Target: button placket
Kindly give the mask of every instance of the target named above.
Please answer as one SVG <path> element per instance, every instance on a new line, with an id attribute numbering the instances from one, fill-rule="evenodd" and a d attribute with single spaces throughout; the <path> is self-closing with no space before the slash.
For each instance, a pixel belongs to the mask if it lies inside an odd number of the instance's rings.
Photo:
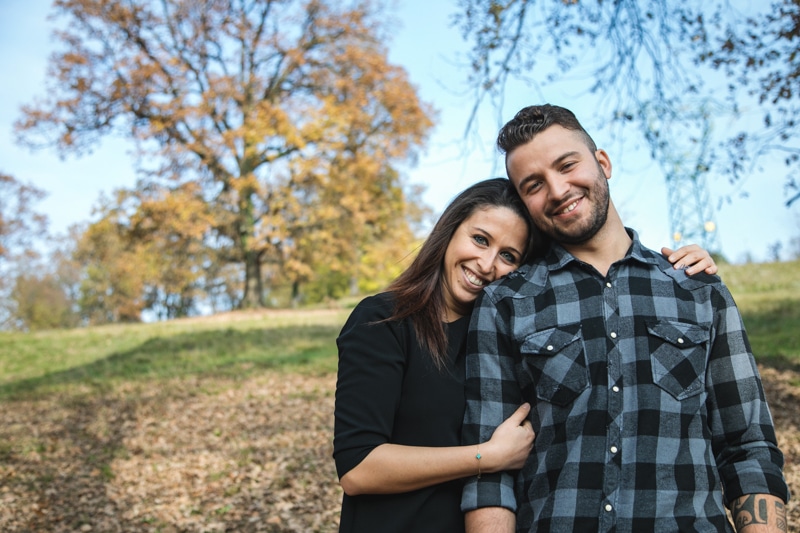
<path id="1" fill-rule="evenodd" d="M 622 328 L 624 327 L 620 320 L 620 305 L 617 285 L 607 278 L 604 282 L 603 296 L 604 302 L 604 320 L 607 343 L 607 382 L 606 397 L 609 421 L 607 426 L 603 488 L 605 498 L 602 504 L 603 516 L 599 530 L 606 531 L 612 528 L 616 521 L 614 503 L 618 500 L 620 491 L 623 483 L 622 478 L 621 459 L 619 445 L 621 441 L 621 429 L 623 409 L 623 398 L 621 393 L 622 371 L 620 348 Z"/>

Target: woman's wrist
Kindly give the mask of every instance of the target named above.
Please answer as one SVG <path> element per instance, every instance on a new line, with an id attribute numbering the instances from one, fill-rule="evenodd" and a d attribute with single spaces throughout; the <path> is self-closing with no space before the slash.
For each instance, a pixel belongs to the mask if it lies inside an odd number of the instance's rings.
<path id="1" fill-rule="evenodd" d="M 494 473 L 502 469 L 503 465 L 499 461 L 501 454 L 496 453 L 494 444 L 489 440 L 472 447 L 473 455 L 477 456 L 472 460 L 476 463 L 480 463 L 475 467 L 479 466 L 481 474 L 487 474 Z M 480 459 L 477 459 L 478 452 L 480 455 Z"/>

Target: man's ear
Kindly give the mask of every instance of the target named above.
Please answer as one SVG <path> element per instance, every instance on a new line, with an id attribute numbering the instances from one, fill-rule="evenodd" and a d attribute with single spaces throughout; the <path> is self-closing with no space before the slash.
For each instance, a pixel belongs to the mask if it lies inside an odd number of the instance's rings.
<path id="1" fill-rule="evenodd" d="M 602 169 L 607 180 L 611 178 L 612 172 L 612 167 L 610 159 L 607 153 L 603 149 L 599 149 L 595 151 L 595 157 L 599 165 Z"/>

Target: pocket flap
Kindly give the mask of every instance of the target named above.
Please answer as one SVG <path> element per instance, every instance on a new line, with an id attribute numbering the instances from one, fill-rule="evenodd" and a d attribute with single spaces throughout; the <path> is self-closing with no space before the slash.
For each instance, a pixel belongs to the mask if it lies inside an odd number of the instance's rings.
<path id="1" fill-rule="evenodd" d="M 561 326 L 540 331 L 532 334 L 525 338 L 521 347 L 521 352 L 546 356 L 557 354 L 565 347 L 579 339 L 580 323 L 575 323 Z"/>
<path id="2" fill-rule="evenodd" d="M 654 322 L 648 322 L 647 327 L 650 334 L 660 338 L 680 348 L 696 346 L 704 343 L 708 341 L 710 337 L 710 332 L 708 328 L 696 324 L 692 324 L 675 321 L 662 320 Z"/>

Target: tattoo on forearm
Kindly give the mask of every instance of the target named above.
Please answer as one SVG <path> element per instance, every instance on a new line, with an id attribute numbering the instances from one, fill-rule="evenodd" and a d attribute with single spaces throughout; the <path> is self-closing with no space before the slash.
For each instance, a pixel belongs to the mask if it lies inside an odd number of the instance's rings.
<path id="1" fill-rule="evenodd" d="M 758 495 L 746 495 L 735 501 L 731 509 L 733 517 L 737 530 L 740 530 L 746 526 L 754 524 L 769 524 L 769 519 L 770 511 L 768 499 Z M 781 531 L 787 531 L 787 524 L 785 518 L 785 505 L 781 502 L 774 502 L 774 511 L 776 515 L 776 526 Z"/>
<path id="2" fill-rule="evenodd" d="M 782 502 L 776 502 L 775 505 L 777 512 L 777 516 L 776 525 L 779 530 L 784 532 L 788 532 L 788 524 L 786 519 L 786 515 L 785 504 Z"/>

